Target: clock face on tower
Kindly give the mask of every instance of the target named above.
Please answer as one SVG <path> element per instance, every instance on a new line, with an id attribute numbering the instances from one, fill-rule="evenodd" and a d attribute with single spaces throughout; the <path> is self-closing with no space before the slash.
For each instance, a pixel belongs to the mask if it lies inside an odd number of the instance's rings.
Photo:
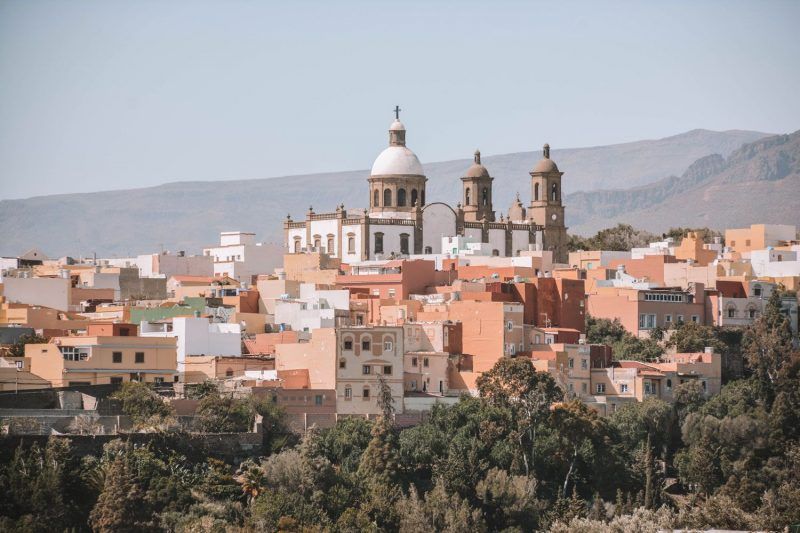
<path id="1" fill-rule="evenodd" d="M 555 213 L 551 215 L 551 218 L 553 221 L 557 220 L 557 213 L 556 215 Z"/>

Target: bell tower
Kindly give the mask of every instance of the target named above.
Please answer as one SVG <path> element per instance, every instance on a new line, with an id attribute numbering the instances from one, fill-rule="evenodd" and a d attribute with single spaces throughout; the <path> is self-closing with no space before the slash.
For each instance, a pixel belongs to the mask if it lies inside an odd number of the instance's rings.
<path id="1" fill-rule="evenodd" d="M 480 151 L 476 150 L 474 154 L 474 162 L 462 178 L 462 197 L 464 220 L 475 222 L 485 219 L 492 223 L 495 219 L 492 203 L 492 183 L 494 178 L 490 176 L 488 171 L 481 163 Z"/>
<path id="2" fill-rule="evenodd" d="M 563 175 L 559 170 L 555 162 L 550 159 L 550 144 L 545 144 L 543 148 L 543 158 L 538 162 L 530 173 L 531 179 L 531 202 L 527 212 L 531 222 L 543 226 L 544 249 L 553 251 L 553 261 L 563 263 L 567 262 L 567 239 L 562 200 L 562 194 L 561 179 Z"/>

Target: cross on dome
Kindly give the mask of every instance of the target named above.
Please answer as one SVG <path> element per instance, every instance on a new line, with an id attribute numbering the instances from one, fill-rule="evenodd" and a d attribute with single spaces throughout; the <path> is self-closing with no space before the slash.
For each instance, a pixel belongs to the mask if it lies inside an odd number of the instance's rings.
<path id="1" fill-rule="evenodd" d="M 396 120 L 399 120 L 399 113 L 401 110 L 401 108 L 397 105 L 396 104 L 394 111 L 396 118 Z"/>

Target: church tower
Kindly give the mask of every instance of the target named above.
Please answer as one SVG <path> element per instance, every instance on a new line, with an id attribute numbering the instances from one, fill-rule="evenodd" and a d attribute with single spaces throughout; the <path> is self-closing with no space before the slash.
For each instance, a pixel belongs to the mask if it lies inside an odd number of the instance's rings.
<path id="1" fill-rule="evenodd" d="M 494 178 L 490 176 L 488 171 L 481 163 L 480 151 L 476 150 L 474 154 L 474 162 L 467 171 L 464 177 L 461 178 L 463 191 L 462 200 L 463 204 L 464 220 L 475 222 L 485 219 L 491 222 L 495 221 L 495 216 L 492 205 L 492 182 Z"/>
<path id="2" fill-rule="evenodd" d="M 554 262 L 567 263 L 567 238 L 562 199 L 561 179 L 563 175 L 559 170 L 555 162 L 550 159 L 550 146 L 546 143 L 543 148 L 543 158 L 538 162 L 530 173 L 531 177 L 531 203 L 527 214 L 533 223 L 544 226 L 543 235 L 543 241 L 544 249 L 553 251 Z"/>

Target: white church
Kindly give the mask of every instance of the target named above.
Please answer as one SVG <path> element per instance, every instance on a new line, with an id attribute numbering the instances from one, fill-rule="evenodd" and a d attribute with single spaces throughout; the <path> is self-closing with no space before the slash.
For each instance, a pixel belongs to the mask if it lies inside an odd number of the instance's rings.
<path id="1" fill-rule="evenodd" d="M 419 159 L 406 145 L 406 128 L 399 120 L 399 108 L 395 108 L 395 121 L 389 127 L 389 145 L 375 160 L 368 178 L 369 194 L 369 209 L 347 210 L 342 203 L 333 213 L 316 213 L 310 208 L 304 221 L 295 221 L 288 217 L 284 224 L 286 249 L 291 253 L 319 251 L 341 259 L 344 263 L 442 253 L 442 237 L 462 236 L 474 242 L 486 243 L 496 256 L 518 256 L 520 252 L 535 249 L 552 251 L 554 261 L 566 262 L 566 228 L 564 224 L 564 210 L 561 200 L 561 178 L 563 174 L 549 157 L 549 145 L 544 145 L 543 156 L 531 172 L 531 202 L 526 210 L 517 196 L 506 215 L 496 219 L 492 201 L 492 177 L 481 163 L 479 152 L 475 151 L 474 162 L 462 176 L 462 198 L 455 208 L 440 202 L 426 203 L 426 177 Z"/>

